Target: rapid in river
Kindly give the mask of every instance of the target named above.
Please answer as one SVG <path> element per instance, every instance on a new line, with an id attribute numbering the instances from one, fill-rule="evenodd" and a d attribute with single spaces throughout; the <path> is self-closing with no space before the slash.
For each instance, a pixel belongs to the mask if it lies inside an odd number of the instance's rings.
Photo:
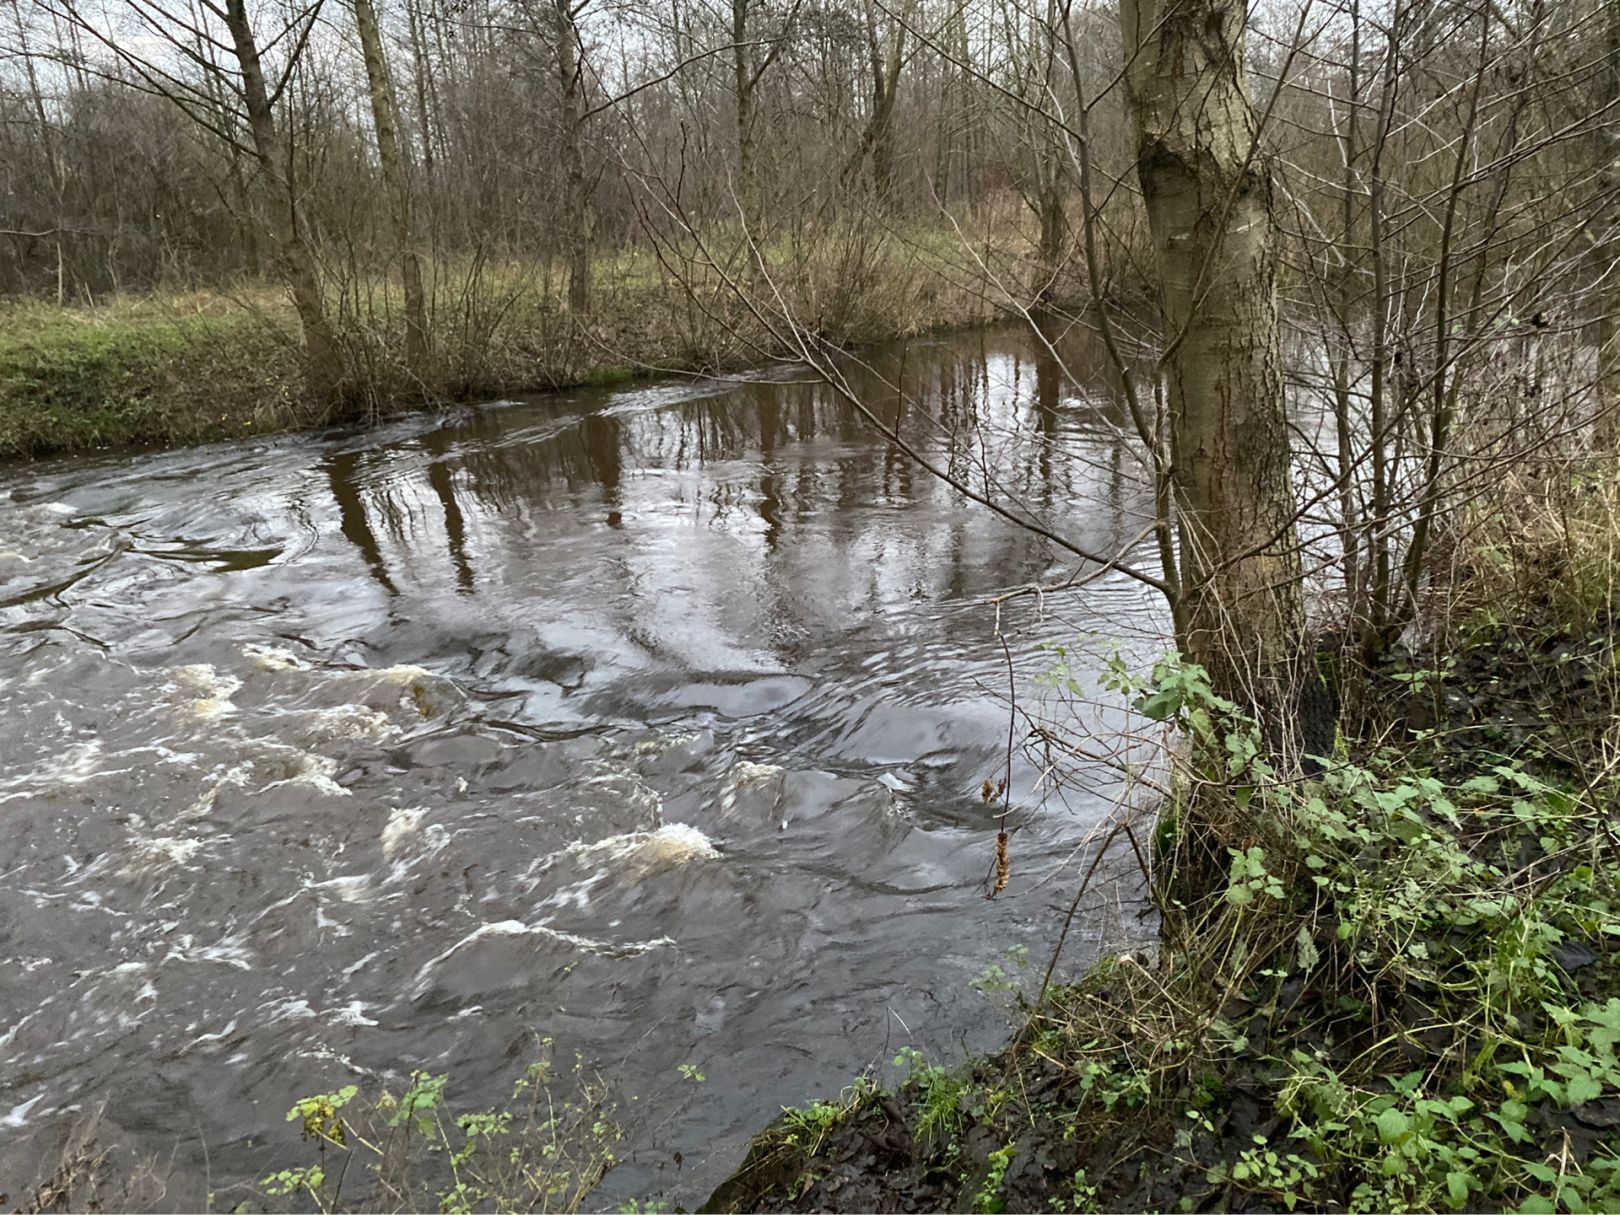
<path id="1" fill-rule="evenodd" d="M 232 1209 L 266 1173 L 309 1158 L 284 1115 L 295 1098 L 350 1083 L 398 1090 L 414 1068 L 449 1073 L 452 1102 L 483 1109 L 504 1097 L 540 1033 L 605 1077 L 626 1133 L 620 1164 L 589 1203 L 699 1201 L 782 1106 L 830 1094 L 909 1044 L 946 1064 L 1006 1033 L 972 979 L 1020 945 L 1041 970 L 1091 855 L 1081 845 L 1120 793 L 1114 771 L 1071 757 L 1046 776 L 1023 744 L 1060 646 L 1088 691 L 1111 645 L 1144 659 L 1164 647 L 1162 613 L 1150 590 L 1114 572 L 1063 595 L 990 598 L 1072 575 L 1073 557 L 999 518 L 916 466 L 803 369 L 777 367 L 734 381 L 671 381 L 513 401 L 356 430 L 0 468 L 0 1192 L 23 1195 L 63 1126 L 103 1105 L 101 1136 L 156 1158 L 171 1207 Z M 1079 394 L 1029 334 L 993 330 L 880 349 L 850 376 L 863 399 L 962 482 L 982 486 L 985 470 L 1082 547 L 1112 553 L 1137 541 L 1151 504 L 1105 385 Z M 1062 970 L 1147 930 L 1124 882 L 1082 911 Z M 1012 882 L 988 900 L 1003 804 L 980 793 L 1008 772 L 1009 658 L 1019 712 L 1011 771 Z M 1072 364 L 1094 372 L 1097 352 L 1076 344 Z"/>

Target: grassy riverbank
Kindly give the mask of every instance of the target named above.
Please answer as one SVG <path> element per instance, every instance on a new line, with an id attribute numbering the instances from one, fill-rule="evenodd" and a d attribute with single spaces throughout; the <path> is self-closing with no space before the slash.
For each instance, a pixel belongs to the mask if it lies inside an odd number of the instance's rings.
<path id="1" fill-rule="evenodd" d="M 262 282 L 227 290 L 117 298 L 82 308 L 28 301 L 0 302 L 0 458 L 145 443 L 179 444 L 376 417 L 438 403 L 620 380 L 656 371 L 732 371 L 788 353 L 727 282 L 747 281 L 747 262 L 723 268 L 642 252 L 602 258 L 595 268 L 595 305 L 588 318 L 571 317 L 562 303 L 565 284 L 546 267 L 518 264 L 434 265 L 429 276 L 432 365 L 426 382 L 403 366 L 404 333 L 397 286 L 383 281 L 333 288 L 330 305 L 347 366 L 346 392 L 340 402 L 313 402 L 303 390 L 295 318 L 283 292 Z M 1027 277 L 1019 252 L 1025 239 L 1016 216 L 988 215 L 982 244 L 968 254 L 954 231 L 820 233 L 812 240 L 785 242 L 770 254 L 782 304 L 802 328 L 839 345 L 872 342 L 994 319 L 1002 283 Z M 776 301 L 763 286 L 754 294 Z"/>
<path id="2" fill-rule="evenodd" d="M 289 319 L 276 312 L 261 316 L 235 301 L 211 294 L 117 300 L 94 308 L 69 308 L 26 302 L 0 303 L 0 457 L 146 442 L 199 441 L 317 422 L 318 415 L 299 406 L 300 362 Z"/>
<path id="3" fill-rule="evenodd" d="M 1226 871 L 1203 898 L 1167 902 L 1157 951 L 1105 959 L 1075 984 L 1032 995 L 1026 1023 L 1004 1052 L 962 1069 L 910 1056 L 908 1079 L 892 1092 L 862 1080 L 835 1100 L 790 1112 L 758 1138 L 745 1166 L 710 1200 L 714 1210 L 1613 1210 L 1620 1204 L 1620 840 L 1615 831 L 1616 494 L 1609 484 L 1563 486 L 1541 503 L 1480 514 L 1464 567 L 1430 623 L 1435 649 L 1390 660 L 1365 678 L 1367 712 L 1323 773 L 1301 782 L 1277 779 L 1258 756 L 1253 729 L 1224 712 L 1190 672 L 1161 669 L 1155 706 L 1218 750 L 1224 771 L 1189 771 L 1180 787 L 1226 826 Z M 1175 812 L 1160 825 L 1155 854 L 1161 875 L 1185 855 Z"/>

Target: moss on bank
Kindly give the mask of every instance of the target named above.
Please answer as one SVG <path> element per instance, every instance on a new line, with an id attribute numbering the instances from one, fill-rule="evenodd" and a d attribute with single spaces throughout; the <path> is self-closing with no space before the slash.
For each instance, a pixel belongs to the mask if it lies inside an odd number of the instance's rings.
<path id="1" fill-rule="evenodd" d="M 1315 778 L 1288 782 L 1267 770 L 1252 729 L 1201 690 L 1195 672 L 1166 666 L 1152 691 L 1217 766 L 1187 773 L 1187 796 L 1228 799 L 1223 875 L 1202 897 L 1164 902 L 1162 943 L 1154 953 L 1107 958 L 1076 983 L 1047 992 L 1006 1050 L 957 1071 L 912 1058 L 908 1080 L 890 1092 L 862 1083 L 806 1133 L 804 1111 L 790 1111 L 756 1140 L 743 1167 L 711 1197 L 707 1210 L 1203 1211 L 1210 1210 L 1620 1210 L 1620 837 L 1615 828 L 1616 595 L 1614 494 L 1575 492 L 1557 536 L 1502 519 L 1503 545 L 1484 544 L 1451 601 L 1466 608 L 1434 654 L 1396 659 L 1369 675 L 1366 702 L 1383 705 Z M 1186 855 L 1180 814 L 1170 814 L 1159 830 L 1160 881 Z M 1588 592 L 1570 597 L 1577 569 Z"/>

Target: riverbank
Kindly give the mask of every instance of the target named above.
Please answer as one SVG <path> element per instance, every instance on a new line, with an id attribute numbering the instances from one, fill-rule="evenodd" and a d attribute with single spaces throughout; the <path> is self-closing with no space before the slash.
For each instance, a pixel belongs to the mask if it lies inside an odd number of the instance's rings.
<path id="1" fill-rule="evenodd" d="M 603 258 L 595 269 L 595 306 L 585 319 L 570 315 L 562 303 L 563 284 L 538 265 L 435 266 L 430 276 L 432 361 L 426 378 L 405 368 L 403 323 L 396 289 L 386 282 L 334 290 L 331 308 L 348 370 L 342 400 L 322 403 L 303 393 L 296 320 L 283 293 L 270 284 L 248 283 L 235 289 L 117 298 L 87 308 L 26 301 L 0 302 L 0 458 L 140 444 L 184 444 L 383 417 L 405 411 L 514 393 L 620 382 L 651 373 L 736 371 L 791 354 L 728 284 L 738 276 L 694 263 L 679 267 L 646 252 Z M 1026 279 L 1017 221 L 991 214 L 982 245 L 967 256 L 954 232 L 929 230 L 854 241 L 830 234 L 776 252 L 782 309 L 804 330 L 838 346 L 864 344 L 986 323 L 1003 314 L 1002 284 Z"/>
<path id="2" fill-rule="evenodd" d="M 711 1197 L 708 1210 L 958 1211 L 1293 1210 L 1604 1210 L 1620 1205 L 1620 871 L 1613 828 L 1617 578 L 1611 540 L 1620 528 L 1613 483 L 1567 485 L 1532 508 L 1533 496 L 1470 520 L 1470 557 L 1435 605 L 1429 651 L 1394 655 L 1363 678 L 1365 711 L 1323 773 L 1300 783 L 1277 780 L 1256 757 L 1253 729 L 1231 718 L 1184 672 L 1165 667 L 1155 688 L 1185 731 L 1225 719 L 1209 740 L 1235 759 L 1230 777 L 1188 771 L 1181 788 L 1229 800 L 1228 871 L 1203 898 L 1163 903 L 1162 943 L 1154 953 L 1110 957 L 1072 984 L 1031 994 L 1026 1022 L 1003 1052 L 960 1069 L 910 1056 L 906 1080 L 890 1092 L 862 1079 L 836 1099 L 790 1112 L 757 1138 L 743 1167 Z M 1162 878 L 1182 854 L 1174 812 L 1160 826 L 1154 857 Z"/>

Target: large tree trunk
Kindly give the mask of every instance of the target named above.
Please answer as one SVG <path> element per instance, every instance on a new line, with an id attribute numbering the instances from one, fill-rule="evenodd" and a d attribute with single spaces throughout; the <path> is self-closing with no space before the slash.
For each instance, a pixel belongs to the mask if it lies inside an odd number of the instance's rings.
<path id="1" fill-rule="evenodd" d="M 400 251 L 406 327 L 406 364 L 411 375 L 425 385 L 430 377 L 430 349 L 420 256 L 416 244 L 411 197 L 397 137 L 394 97 L 381 41 L 376 11 L 370 0 L 353 0 L 356 24 L 360 38 L 379 157 L 395 240 Z"/>
<path id="2" fill-rule="evenodd" d="M 1172 473 L 1178 522 L 1181 595 L 1176 612 L 1178 640 L 1186 656 L 1208 668 L 1217 689 L 1256 712 L 1273 743 L 1298 739 L 1296 703 L 1304 680 L 1305 625 L 1279 342 L 1271 184 L 1267 161 L 1256 145 L 1256 122 L 1244 81 L 1243 46 L 1245 7 L 1241 0 L 1122 0 L 1121 11 L 1130 99 L 1138 142 L 1138 169 L 1156 256 L 1166 340 L 1163 375 L 1172 429 Z"/>
<path id="3" fill-rule="evenodd" d="M 578 10 L 574 0 L 554 0 L 556 17 L 557 63 L 559 90 L 559 119 L 561 127 L 569 270 L 569 308 L 576 316 L 589 313 L 591 292 L 591 233 L 592 225 L 590 189 L 585 168 L 583 146 L 583 76 L 579 51 Z"/>
<path id="4" fill-rule="evenodd" d="M 275 123 L 256 40 L 245 7 L 245 0 L 227 0 L 226 17 L 242 78 L 243 97 L 268 212 L 276 228 L 276 261 L 278 270 L 289 290 L 302 328 L 309 388 L 321 401 L 334 401 L 342 389 L 342 355 L 325 311 L 314 255 L 304 236 L 295 195 L 284 170 L 287 152 Z"/>
<path id="5" fill-rule="evenodd" d="M 1063 269 L 1068 235 L 1065 209 L 1068 151 L 1058 126 L 1044 111 L 1057 79 L 1057 32 L 1062 20 L 1056 0 L 1048 0 L 1043 21 L 1031 19 L 1029 31 L 1031 60 L 1039 56 L 1039 67 L 1031 66 L 1032 82 L 1038 87 L 1037 108 L 1028 114 L 1029 143 L 1034 169 L 1035 196 L 1033 202 L 1039 223 L 1038 258 L 1041 302 L 1050 302 L 1058 295 L 1058 279 Z"/>
<path id="6" fill-rule="evenodd" d="M 910 19 L 912 5 L 908 1 L 893 18 L 893 28 L 886 41 L 880 31 L 874 0 L 866 0 L 865 13 L 870 73 L 870 106 L 868 118 L 856 147 L 844 167 L 841 177 L 845 188 L 852 186 L 866 160 L 871 159 L 873 190 L 879 209 L 887 208 L 893 200 L 896 173 L 893 122 L 895 103 L 905 59 L 906 22 Z"/>
<path id="7" fill-rule="evenodd" d="M 754 92 L 758 77 L 753 65 L 748 46 L 750 0 L 731 0 L 735 112 L 734 116 L 737 150 L 738 187 L 745 228 L 751 240 L 758 240 L 761 218 L 754 164 Z"/>
<path id="8" fill-rule="evenodd" d="M 1363 616 L 1361 560 L 1362 533 L 1359 525 L 1357 435 L 1353 392 L 1356 325 L 1360 271 L 1357 238 L 1357 209 L 1361 191 L 1358 161 L 1361 152 L 1359 135 L 1361 27 L 1360 0 L 1351 0 L 1348 10 L 1350 45 L 1343 114 L 1339 135 L 1342 156 L 1340 263 L 1335 272 L 1334 310 L 1337 316 L 1330 349 L 1333 384 L 1341 554 L 1344 590 L 1353 628 Z"/>
<path id="9" fill-rule="evenodd" d="M 1035 200 L 1040 229 L 1037 252 L 1040 278 L 1039 299 L 1049 304 L 1059 295 L 1058 282 L 1065 259 L 1067 240 L 1067 222 L 1065 213 L 1062 166 L 1049 140 L 1045 149 L 1037 154 L 1043 162 L 1037 166 L 1037 196 Z"/>
<path id="10" fill-rule="evenodd" d="M 1601 300 L 1598 333 L 1598 447 L 1611 453 L 1620 450 L 1620 205 L 1610 202 L 1596 261 L 1609 280 Z M 1602 157 L 1601 186 L 1612 200 L 1620 189 L 1620 91 L 1620 0 L 1605 0 L 1605 56 L 1599 78 L 1598 112 L 1604 112 Z"/>

